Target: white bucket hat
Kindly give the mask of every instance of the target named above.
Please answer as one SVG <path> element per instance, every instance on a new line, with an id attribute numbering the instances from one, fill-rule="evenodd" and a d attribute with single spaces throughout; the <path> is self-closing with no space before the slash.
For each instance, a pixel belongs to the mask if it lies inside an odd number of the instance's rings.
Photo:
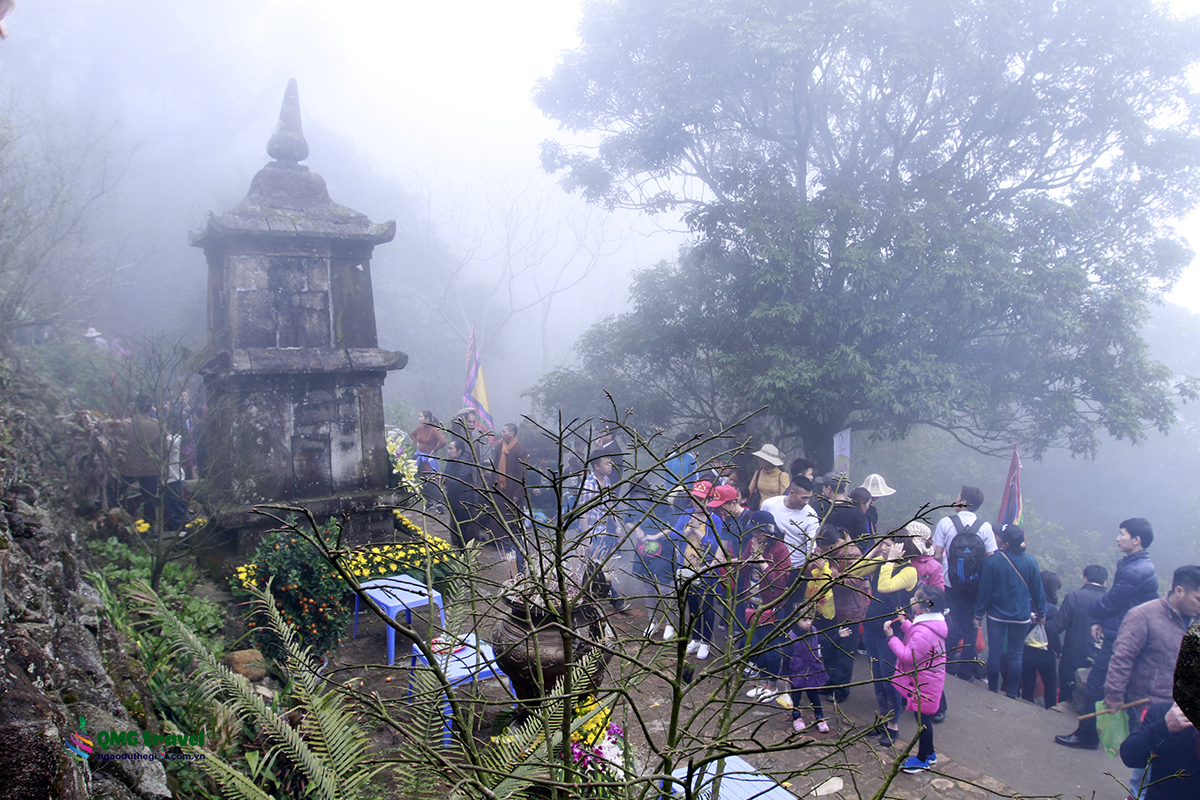
<path id="1" fill-rule="evenodd" d="M 861 487 L 867 489 L 874 498 L 889 496 L 895 493 L 896 490 L 888 486 L 882 476 L 878 474 L 871 474 L 866 477 Z"/>
<path id="2" fill-rule="evenodd" d="M 783 457 L 779 450 L 772 444 L 765 444 L 761 449 L 751 454 L 778 467 L 783 465 Z"/>

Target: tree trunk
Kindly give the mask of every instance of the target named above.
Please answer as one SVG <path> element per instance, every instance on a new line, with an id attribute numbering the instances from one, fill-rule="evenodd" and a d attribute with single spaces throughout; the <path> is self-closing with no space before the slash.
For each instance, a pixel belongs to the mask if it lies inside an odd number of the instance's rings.
<path id="1" fill-rule="evenodd" d="M 826 474 L 833 469 L 834 459 L 833 439 L 835 434 L 846 427 L 846 422 L 842 420 L 837 422 L 819 422 L 803 423 L 799 426 L 800 434 L 804 449 L 805 457 L 817 465 L 815 472 L 818 475 Z"/>

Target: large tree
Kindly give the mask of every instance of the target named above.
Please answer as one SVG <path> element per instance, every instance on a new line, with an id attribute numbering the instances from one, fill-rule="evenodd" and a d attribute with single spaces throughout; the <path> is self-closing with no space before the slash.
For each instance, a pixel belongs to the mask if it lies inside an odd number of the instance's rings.
<path id="1" fill-rule="evenodd" d="M 544 166 L 563 173 L 563 185 L 607 206 L 682 211 L 696 241 L 677 265 L 661 265 L 636 277 L 632 310 L 607 321 L 584 340 L 580 367 L 551 375 L 537 390 L 549 405 L 596 379 L 676 405 L 685 413 L 723 420 L 765 404 L 782 435 L 798 435 L 808 453 L 826 462 L 831 434 L 848 424 L 898 438 L 918 424 L 935 425 L 981 451 L 1008 449 L 1016 437 L 1027 454 L 1062 445 L 1077 453 L 1093 453 L 1098 429 L 1136 441 L 1149 426 L 1166 430 L 1174 416 L 1172 376 L 1149 357 L 1139 333 L 1149 303 L 1174 282 L 1191 255 L 1169 224 L 1195 205 L 1200 167 L 1200 106 L 1188 88 L 1187 71 L 1200 55 L 1200 28 L 1145 0 L 614 0 L 587 5 L 578 48 L 566 53 L 535 94 L 541 109 L 585 141 L 543 145 Z"/>

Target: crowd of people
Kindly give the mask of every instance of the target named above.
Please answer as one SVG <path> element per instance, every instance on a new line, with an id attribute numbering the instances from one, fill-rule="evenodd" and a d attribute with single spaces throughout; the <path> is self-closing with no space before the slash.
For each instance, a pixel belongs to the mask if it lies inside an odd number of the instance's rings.
<path id="1" fill-rule="evenodd" d="M 1064 584 L 1057 574 L 1041 570 L 1019 524 L 994 528 L 977 514 L 985 499 L 979 488 L 962 485 L 951 512 L 931 528 L 918 519 L 890 532 L 879 531 L 876 501 L 895 493 L 878 474 L 853 487 L 844 475 L 814 476 L 815 464 L 798 458 L 785 468 L 784 455 L 770 443 L 754 450 L 745 438 L 736 441 L 730 458 L 701 467 L 682 435 L 652 468 L 622 480 L 623 454 L 611 431 L 604 431 L 569 460 L 566 479 L 554 486 L 545 458 L 531 460 L 511 424 L 482 449 L 475 419 L 463 414 L 450 426 L 443 489 L 457 531 L 476 524 L 491 532 L 520 572 L 527 546 L 522 530 L 572 505 L 581 509 L 574 527 L 588 559 L 609 565 L 624 541 L 632 545 L 631 571 L 644 585 L 647 637 L 685 644 L 687 655 L 701 662 L 722 648 L 727 659 L 743 661 L 749 687 L 745 699 L 790 709 L 795 731 L 829 732 L 825 704 L 848 699 L 857 654 L 866 653 L 878 708 L 877 741 L 886 748 L 897 743 L 905 710 L 915 713 L 919 746 L 901 767 L 908 774 L 928 770 L 938 762 L 932 733 L 949 711 L 943 686 L 948 675 L 970 682 L 986 678 L 988 690 L 1054 707 L 1075 697 L 1086 711 L 1099 701 L 1103 714 L 1127 713 L 1131 733 L 1120 750 L 1131 769 L 1130 795 L 1138 800 L 1197 796 L 1200 769 L 1200 740 L 1171 698 L 1174 665 L 1184 633 L 1200 612 L 1200 565 L 1176 568 L 1169 593 L 1162 598 L 1149 552 L 1154 528 L 1142 517 L 1122 521 L 1116 542 L 1122 556 L 1108 587 L 1108 571 L 1096 563 L 1082 569 L 1082 585 L 1058 600 Z M 1065 747 L 1095 749 L 1100 745 L 1095 716 L 1083 715 L 1075 732 L 1055 738 Z M 502 500 L 487 514 L 463 494 L 490 489 Z M 1169 774 L 1187 762 L 1191 777 L 1160 780 Z M 628 600 L 613 593 L 614 610 L 628 610 Z M 976 658 L 986 640 L 986 662 Z"/>

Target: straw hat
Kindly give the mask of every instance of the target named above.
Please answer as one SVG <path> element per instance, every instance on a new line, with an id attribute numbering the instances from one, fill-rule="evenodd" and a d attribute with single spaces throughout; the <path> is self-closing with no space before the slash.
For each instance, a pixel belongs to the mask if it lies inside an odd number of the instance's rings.
<path id="1" fill-rule="evenodd" d="M 888 486 L 882 475 L 876 474 L 871 474 L 866 477 L 861 488 L 867 489 L 871 494 L 873 498 L 885 497 L 894 494 L 896 490 Z"/>
<path id="2" fill-rule="evenodd" d="M 925 556 L 932 556 L 935 551 L 932 532 L 929 526 L 919 521 L 914 520 L 908 523 L 905 527 L 906 535 L 911 538 L 919 552 Z"/>
<path id="3" fill-rule="evenodd" d="M 765 444 L 761 449 L 753 453 L 752 455 L 760 458 L 767 462 L 772 464 L 778 467 L 783 465 L 784 461 L 781 452 L 772 444 Z"/>

